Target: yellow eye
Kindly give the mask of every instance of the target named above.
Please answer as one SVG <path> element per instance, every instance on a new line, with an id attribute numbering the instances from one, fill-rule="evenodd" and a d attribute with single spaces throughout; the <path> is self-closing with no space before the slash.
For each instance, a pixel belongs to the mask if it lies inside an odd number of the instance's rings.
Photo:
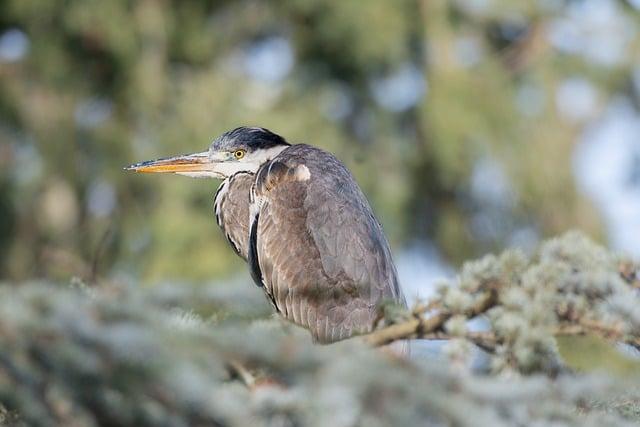
<path id="1" fill-rule="evenodd" d="M 245 155 L 246 151 L 241 149 L 239 150 L 234 151 L 233 155 L 237 160 L 242 159 Z"/>

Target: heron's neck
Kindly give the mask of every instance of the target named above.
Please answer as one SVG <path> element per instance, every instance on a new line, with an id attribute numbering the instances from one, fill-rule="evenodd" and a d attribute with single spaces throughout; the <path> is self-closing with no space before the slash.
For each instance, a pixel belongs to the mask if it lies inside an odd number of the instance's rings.
<path id="1" fill-rule="evenodd" d="M 247 172 L 256 173 L 261 166 L 266 163 L 273 159 L 289 146 L 279 145 L 266 149 L 260 150 L 254 153 L 245 163 L 251 167 Z"/>
<path id="2" fill-rule="evenodd" d="M 249 198 L 250 188 L 253 183 L 254 178 L 254 174 L 250 173 L 240 172 L 224 180 L 218 189 L 214 198 L 214 209 L 216 221 L 220 227 L 236 253 L 246 260 L 247 259 L 249 226 Z"/>

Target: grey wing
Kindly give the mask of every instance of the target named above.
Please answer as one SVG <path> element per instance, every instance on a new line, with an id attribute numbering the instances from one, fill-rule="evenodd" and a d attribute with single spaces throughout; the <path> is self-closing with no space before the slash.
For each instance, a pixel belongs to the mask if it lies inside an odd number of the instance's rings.
<path id="1" fill-rule="evenodd" d="M 255 225 L 254 256 L 249 255 L 249 262 L 255 264 L 254 277 L 261 282 L 275 307 L 286 318 L 309 329 L 316 341 L 331 342 L 371 330 L 379 304 L 384 299 L 392 299 L 404 304 L 386 239 L 367 202 L 348 171 L 333 156 L 307 146 L 301 147 L 318 151 L 323 158 L 321 163 L 317 164 L 302 157 L 290 159 L 286 162 L 275 161 L 258 173 L 254 190 L 257 219 Z M 326 162 L 338 162 L 328 169 Z"/>
<path id="2" fill-rule="evenodd" d="M 249 216 L 250 190 L 254 180 L 254 174 L 246 173 L 239 173 L 222 183 L 215 197 L 214 207 L 217 221 L 230 244 L 236 253 L 247 261 L 248 252 L 249 232 Z"/>
<path id="3" fill-rule="evenodd" d="M 315 185 L 309 188 L 305 203 L 308 214 L 307 224 L 321 255 L 322 266 L 327 275 L 332 278 L 346 276 L 361 286 L 361 295 L 368 297 L 371 302 L 377 305 L 383 300 L 392 300 L 405 305 L 405 300 L 398 282 L 396 269 L 392 257 L 388 242 L 380 224 L 375 217 L 365 197 L 353 180 L 344 178 L 341 182 L 341 193 L 344 197 L 336 197 L 321 186 Z"/>

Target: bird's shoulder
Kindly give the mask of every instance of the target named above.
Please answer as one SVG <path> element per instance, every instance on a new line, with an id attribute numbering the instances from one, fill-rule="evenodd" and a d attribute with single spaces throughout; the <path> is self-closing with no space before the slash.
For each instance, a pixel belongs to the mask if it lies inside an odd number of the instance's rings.
<path id="1" fill-rule="evenodd" d="M 357 195 L 359 200 L 364 198 L 352 175 L 343 163 L 332 154 L 319 148 L 305 144 L 296 144 L 285 149 L 273 159 L 262 166 L 256 173 L 254 188 L 256 194 L 266 194 L 282 184 L 297 183 L 302 185 L 310 190 L 316 188 L 324 191 L 335 190 L 338 196 L 345 194 Z"/>

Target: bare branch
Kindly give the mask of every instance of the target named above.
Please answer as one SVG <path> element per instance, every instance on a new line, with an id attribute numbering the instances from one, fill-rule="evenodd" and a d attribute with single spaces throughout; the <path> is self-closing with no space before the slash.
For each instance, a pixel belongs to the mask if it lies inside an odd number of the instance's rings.
<path id="1" fill-rule="evenodd" d="M 366 343 L 372 346 L 382 346 L 398 340 L 418 338 L 423 338 L 441 330 L 445 322 L 457 313 L 447 310 L 443 310 L 438 313 L 426 319 L 420 316 L 417 316 L 405 322 L 392 325 L 365 335 L 363 338 Z M 484 313 L 495 305 L 497 301 L 497 296 L 494 290 L 490 290 L 485 292 L 471 308 L 462 313 L 466 317 L 470 319 Z"/>

